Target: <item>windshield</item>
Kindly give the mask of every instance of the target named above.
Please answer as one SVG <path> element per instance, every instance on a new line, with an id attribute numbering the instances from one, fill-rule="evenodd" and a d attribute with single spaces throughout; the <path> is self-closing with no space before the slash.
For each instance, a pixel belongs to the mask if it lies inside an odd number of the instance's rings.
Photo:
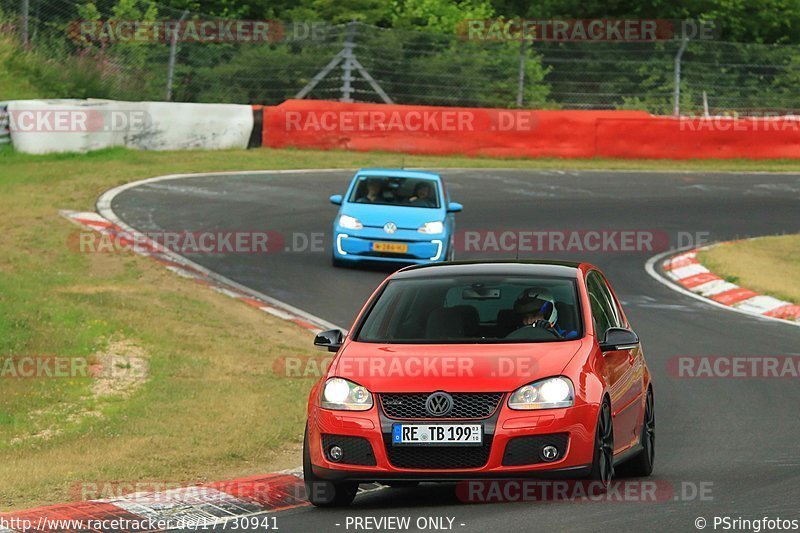
<path id="1" fill-rule="evenodd" d="M 577 304 L 577 291 L 575 281 L 570 279 L 546 277 L 539 278 L 494 276 L 460 277 L 437 278 L 390 281 L 380 295 L 362 322 L 355 340 L 363 342 L 407 343 L 556 342 L 581 337 L 582 327 Z"/>
<path id="2" fill-rule="evenodd" d="M 374 176 L 359 176 L 349 198 L 349 202 L 428 208 L 440 208 L 439 193 L 437 180 L 418 178 L 384 177 Z"/>

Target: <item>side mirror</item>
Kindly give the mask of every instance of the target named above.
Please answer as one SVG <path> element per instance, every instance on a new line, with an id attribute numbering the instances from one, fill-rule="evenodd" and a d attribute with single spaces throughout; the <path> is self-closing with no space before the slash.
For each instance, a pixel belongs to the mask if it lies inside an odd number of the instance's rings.
<path id="1" fill-rule="evenodd" d="M 603 341 L 599 344 L 602 351 L 604 352 L 618 350 L 624 350 L 631 349 L 639 345 L 640 341 L 638 335 L 630 329 L 613 327 L 608 329 L 605 333 Z"/>
<path id="2" fill-rule="evenodd" d="M 343 196 L 340 194 L 330 195 L 329 200 L 330 202 L 335 205 L 341 205 L 343 201 Z"/>
<path id="3" fill-rule="evenodd" d="M 460 212 L 463 210 L 463 206 L 461 203 L 455 202 L 450 202 L 447 208 L 447 212 L 451 213 L 455 213 Z"/>
<path id="4" fill-rule="evenodd" d="M 325 348 L 331 352 L 335 352 L 339 350 L 344 339 L 344 335 L 342 331 L 338 329 L 334 329 L 321 332 L 317 334 L 314 341 L 314 345 L 320 347 Z"/>

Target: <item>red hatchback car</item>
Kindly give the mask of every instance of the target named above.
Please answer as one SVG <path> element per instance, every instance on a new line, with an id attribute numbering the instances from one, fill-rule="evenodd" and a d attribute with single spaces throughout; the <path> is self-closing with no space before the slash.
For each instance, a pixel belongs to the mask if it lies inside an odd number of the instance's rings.
<path id="1" fill-rule="evenodd" d="M 318 506 L 350 505 L 361 481 L 405 486 L 417 482 L 513 477 L 590 479 L 607 488 L 618 465 L 629 475 L 648 476 L 653 469 L 655 421 L 651 380 L 640 343 L 602 272 L 588 263 L 515 261 L 511 262 L 463 262 L 407 267 L 388 277 L 373 293 L 347 335 L 336 329 L 318 334 L 314 343 L 336 353 L 328 372 L 310 391 L 304 450 L 304 474 L 309 501 Z"/>

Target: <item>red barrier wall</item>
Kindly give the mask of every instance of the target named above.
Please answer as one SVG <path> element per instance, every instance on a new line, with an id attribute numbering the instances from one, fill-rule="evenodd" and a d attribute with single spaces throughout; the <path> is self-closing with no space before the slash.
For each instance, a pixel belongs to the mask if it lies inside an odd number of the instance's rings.
<path id="1" fill-rule="evenodd" d="M 789 158 L 800 158 L 800 121 L 795 119 L 775 118 L 739 119 L 717 118 L 702 119 L 698 118 L 680 118 L 649 117 L 645 119 L 597 119 L 597 156 L 615 158 L 721 159 L 739 158 L 760 159 Z"/>
<path id="2" fill-rule="evenodd" d="M 800 121 L 783 119 L 676 119 L 652 116 L 643 111 L 556 111 L 361 104 L 308 100 L 290 100 L 277 107 L 264 107 L 263 146 L 365 151 L 374 150 L 434 155 L 460 154 L 472 156 L 588 158 L 592 157 L 689 159 L 696 158 L 800 158 Z"/>

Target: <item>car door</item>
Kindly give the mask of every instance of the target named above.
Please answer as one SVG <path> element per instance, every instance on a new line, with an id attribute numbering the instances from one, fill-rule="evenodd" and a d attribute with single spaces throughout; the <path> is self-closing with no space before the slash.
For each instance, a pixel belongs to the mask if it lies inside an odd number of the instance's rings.
<path id="1" fill-rule="evenodd" d="M 611 400 L 612 414 L 614 423 L 615 447 L 616 452 L 624 451 L 635 443 L 636 426 L 639 419 L 639 391 L 636 386 L 634 366 L 635 359 L 633 349 L 626 350 L 612 350 L 604 353 L 603 376 L 606 382 Z M 611 327 L 626 327 L 623 316 L 605 280 L 599 272 L 593 270 L 587 277 L 587 286 L 598 343 L 602 342 L 606 330 Z"/>
<path id="2" fill-rule="evenodd" d="M 644 414 L 645 376 L 645 364 L 642 348 L 638 344 L 624 351 L 628 356 L 630 367 L 626 380 L 628 388 L 624 409 L 620 416 L 621 425 L 630 428 L 631 440 L 631 445 L 637 444 Z M 617 326 L 630 330 L 630 326 L 618 300 L 606 279 L 600 274 L 600 280 L 610 306 L 616 318 Z"/>

